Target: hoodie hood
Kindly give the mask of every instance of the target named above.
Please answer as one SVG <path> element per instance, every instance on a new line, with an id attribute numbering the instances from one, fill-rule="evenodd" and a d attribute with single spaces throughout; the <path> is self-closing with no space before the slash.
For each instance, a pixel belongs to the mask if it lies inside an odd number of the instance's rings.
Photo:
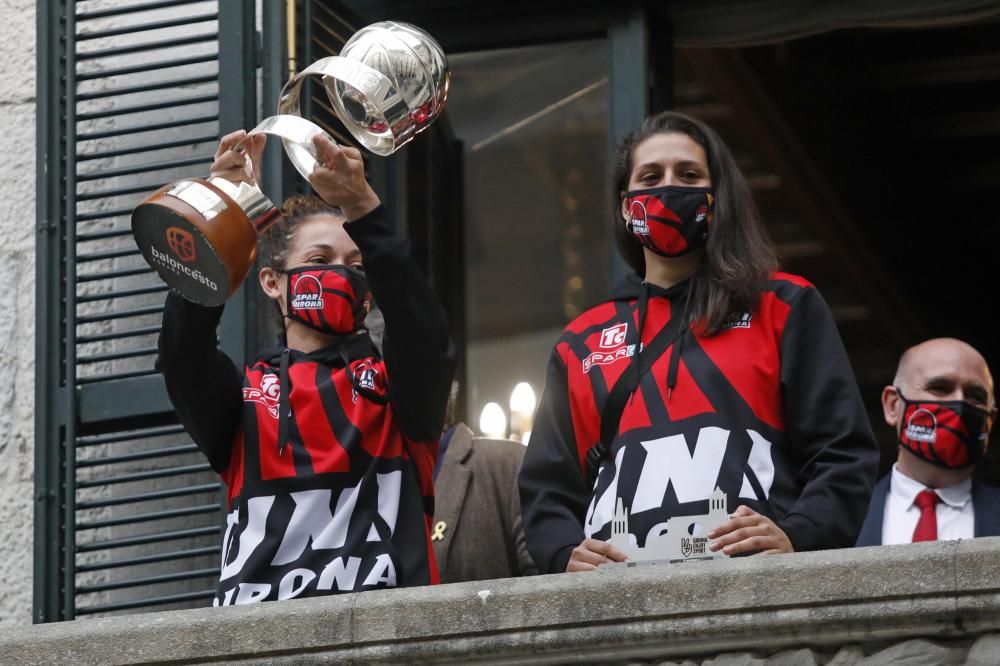
<path id="1" fill-rule="evenodd" d="M 688 278 L 668 288 L 663 288 L 646 282 L 635 273 L 631 271 L 612 289 L 612 301 L 637 301 L 638 318 L 637 333 L 637 353 L 631 358 L 630 371 L 633 376 L 630 393 L 635 391 L 641 378 L 639 370 L 644 347 L 642 341 L 648 307 L 648 302 L 651 297 L 665 298 L 671 301 L 671 311 L 680 310 L 680 316 L 682 322 L 686 322 L 688 315 L 688 296 L 693 279 Z M 671 350 L 668 369 L 667 386 L 667 400 L 669 400 L 676 385 L 679 365 L 686 337 L 690 334 L 690 324 L 685 323 L 671 342 Z"/>
<path id="2" fill-rule="evenodd" d="M 675 285 L 666 289 L 646 282 L 634 272 L 629 272 L 612 288 L 610 301 L 631 301 L 639 298 L 643 289 L 648 287 L 650 296 L 663 297 L 675 302 L 686 295 L 692 282 L 691 278 L 686 279 Z"/>
<path id="3" fill-rule="evenodd" d="M 344 355 L 348 362 L 369 357 L 382 358 L 367 331 L 361 330 L 360 332 L 333 338 L 330 344 L 320 349 L 307 353 L 297 350 L 290 349 L 282 343 L 262 350 L 254 359 L 254 363 L 263 362 L 274 367 L 278 366 L 283 354 L 287 349 L 291 362 L 312 361 L 335 367 L 344 364 Z"/>
<path id="4" fill-rule="evenodd" d="M 264 351 L 256 357 L 255 362 L 263 362 L 272 367 L 278 367 L 279 381 L 278 411 L 279 424 L 277 440 L 279 455 L 283 455 L 288 439 L 288 421 L 291 416 L 289 397 L 292 391 L 291 377 L 288 371 L 289 366 L 297 362 L 313 362 L 332 367 L 343 367 L 350 380 L 355 392 L 363 394 L 376 403 L 385 404 L 387 399 L 362 386 L 350 368 L 350 363 L 356 360 L 373 357 L 382 358 L 366 330 L 361 332 L 334 338 L 330 345 L 308 353 L 281 346 L 272 347 Z"/>

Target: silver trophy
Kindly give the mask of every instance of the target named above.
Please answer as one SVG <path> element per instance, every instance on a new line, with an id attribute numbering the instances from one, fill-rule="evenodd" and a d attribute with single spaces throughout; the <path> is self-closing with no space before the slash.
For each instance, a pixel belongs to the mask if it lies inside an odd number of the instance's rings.
<path id="1" fill-rule="evenodd" d="M 363 27 L 345 43 L 339 55 L 318 60 L 288 81 L 281 92 L 276 116 L 266 118 L 250 131 L 237 150 L 255 134 L 270 134 L 281 138 L 286 154 L 302 176 L 308 179 L 318 160 L 312 138 L 318 134 L 329 136 L 322 128 L 301 116 L 300 96 L 306 77 L 319 76 L 335 114 L 361 145 L 377 155 L 388 156 L 403 146 L 417 134 L 430 126 L 443 110 L 450 84 L 450 76 L 445 55 L 441 47 L 428 33 L 410 24 L 386 21 Z"/>
<path id="2" fill-rule="evenodd" d="M 316 135 L 328 135 L 322 128 L 301 116 L 299 96 L 306 76 L 319 76 L 336 114 L 361 145 L 381 156 L 390 155 L 431 124 L 441 112 L 447 96 L 450 78 L 445 57 L 439 44 L 424 31 L 405 23 L 381 22 L 363 28 L 350 38 L 338 56 L 320 59 L 290 80 L 282 91 L 276 115 L 264 119 L 234 148 L 244 154 L 251 136 L 262 133 L 279 137 L 292 164 L 303 177 L 308 179 L 319 160 L 313 140 Z M 132 214 L 132 234 L 145 259 L 164 280 L 192 302 L 218 306 L 234 293 L 256 260 L 256 237 L 281 216 L 279 211 L 255 184 L 233 184 L 221 178 L 204 179 L 191 178 L 166 185 L 139 204 Z M 247 159 L 247 170 L 250 181 L 254 170 Z"/>
<path id="3" fill-rule="evenodd" d="M 370 25 L 357 32 L 346 42 L 339 55 L 318 60 L 290 80 L 282 91 L 278 107 L 278 114 L 299 115 L 302 84 L 308 76 L 319 76 L 335 113 L 349 131 L 365 148 L 380 156 L 390 155 L 431 124 L 442 112 L 449 88 L 450 77 L 443 49 L 429 34 L 410 24 L 386 21 Z"/>

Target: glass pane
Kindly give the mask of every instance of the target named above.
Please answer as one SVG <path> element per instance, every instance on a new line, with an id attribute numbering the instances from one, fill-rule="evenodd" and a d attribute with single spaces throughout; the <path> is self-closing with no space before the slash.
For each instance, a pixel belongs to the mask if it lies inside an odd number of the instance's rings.
<path id="1" fill-rule="evenodd" d="M 541 391 L 547 357 L 562 328 L 575 316 L 607 296 L 609 288 L 611 241 L 610 203 L 607 191 L 608 146 L 607 139 L 607 48 L 604 40 L 598 40 L 454 55 L 449 58 L 454 78 L 448 111 L 457 135 L 464 143 L 468 352 L 467 423 L 478 431 L 480 414 L 486 402 L 498 402 L 507 412 L 512 388 L 521 381 L 529 382 L 537 395 Z"/>

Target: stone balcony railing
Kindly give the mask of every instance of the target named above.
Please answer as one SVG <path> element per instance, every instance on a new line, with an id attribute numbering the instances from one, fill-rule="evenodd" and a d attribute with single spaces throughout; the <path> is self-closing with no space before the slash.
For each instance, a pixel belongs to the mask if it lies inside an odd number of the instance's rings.
<path id="1" fill-rule="evenodd" d="M 588 574 L 558 575 L 372 592 L 218 609 L 208 608 L 76 621 L 17 629 L 0 636 L 0 664 L 249 663 L 578 663 L 627 664 L 669 662 L 760 665 L 795 664 L 1000 664 L 1000 537 L 974 540 L 833 551 L 686 564 L 621 567 Z"/>

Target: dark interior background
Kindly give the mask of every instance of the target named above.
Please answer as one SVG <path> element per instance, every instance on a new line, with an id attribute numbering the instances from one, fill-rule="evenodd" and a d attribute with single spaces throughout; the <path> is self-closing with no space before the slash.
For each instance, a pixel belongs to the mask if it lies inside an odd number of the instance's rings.
<path id="1" fill-rule="evenodd" d="M 990 325 L 1000 214 L 994 202 L 1000 186 L 1000 24 L 995 16 L 968 22 L 943 21 L 921 28 L 848 28 L 741 48 L 671 48 L 668 34 L 652 37 L 670 51 L 657 59 L 670 64 L 671 94 L 655 96 L 712 124 L 730 145 L 750 181 L 786 270 L 804 275 L 819 287 L 834 313 L 882 446 L 884 472 L 895 458 L 894 436 L 883 423 L 878 399 L 882 387 L 891 381 L 898 357 L 906 347 L 929 337 L 952 336 L 977 346 L 994 370 L 1000 367 L 1000 344 Z M 571 55 L 589 38 L 598 50 L 604 35 L 591 27 L 619 10 L 605 2 L 565 3 L 565 25 L 549 29 L 539 17 L 558 3 L 544 2 L 520 9 L 483 2 L 381 0 L 376 3 L 352 2 L 363 20 L 399 19 L 414 22 L 435 35 L 465 68 L 452 93 L 459 99 L 458 83 L 482 87 L 481 98 L 456 101 L 456 126 L 473 121 L 481 137 L 502 129 L 512 109 L 525 116 L 552 104 L 552 76 L 568 91 L 592 84 L 593 58 L 580 56 L 574 68 Z M 586 258 L 580 271 L 589 292 L 608 283 L 609 260 L 571 234 L 559 233 L 560 220 L 523 205 L 486 244 L 475 244 L 465 260 L 475 262 L 475 278 L 486 286 L 447 306 L 467 310 L 465 330 L 471 350 L 479 341 L 502 345 L 507 337 L 567 322 L 582 294 L 565 289 L 531 289 L 531 285 L 567 284 L 566 247 Z M 547 130 L 523 147 L 492 147 L 503 159 L 472 173 L 466 158 L 465 184 L 518 196 L 508 160 L 522 159 L 524 173 L 541 172 L 529 155 L 580 139 L 577 162 L 594 159 L 593 147 L 603 141 L 605 160 L 611 155 L 606 125 L 594 121 L 607 92 L 578 107 L 576 116 L 537 126 Z M 567 169 L 550 176 L 549 186 L 589 207 L 607 210 L 610 192 L 588 177 L 575 184 Z M 982 472 L 987 481 L 1000 483 L 1000 452 L 994 447 Z M 504 96 L 505 76 L 523 81 L 533 75 L 538 83 Z M 465 199 L 466 232 L 473 240 L 484 238 L 468 220 L 478 201 Z M 529 49 L 547 43 L 548 65 Z M 544 248 L 523 249 L 524 237 L 550 249 L 549 262 Z M 511 299 L 507 286 L 530 296 Z M 603 244 L 607 239 L 598 233 L 584 237 Z M 521 29 L 511 30 L 517 15 L 522 14 Z M 579 25 L 572 42 L 565 35 Z M 489 48 L 494 58 L 476 55 Z"/>
<path id="2" fill-rule="evenodd" d="M 919 30 L 844 30 L 774 45 L 742 49 L 742 57 L 848 213 L 861 243 L 879 266 L 886 291 L 899 298 L 898 308 L 908 312 L 887 350 L 896 358 L 903 348 L 929 337 L 948 336 L 963 339 L 981 351 L 995 373 L 1000 366 L 1000 342 L 991 325 L 1000 235 L 1000 209 L 994 204 L 1000 187 L 1000 23 L 988 23 Z M 860 335 L 851 339 L 855 371 L 866 379 L 863 347 L 880 343 L 877 332 L 861 326 Z M 992 482 L 1000 481 L 996 446 L 984 471 Z M 878 385 L 891 380 L 888 366 L 878 368 L 885 378 L 866 387 L 866 399 L 873 402 Z M 875 430 L 885 432 L 885 425 L 873 418 Z M 833 256 L 825 259 L 833 263 L 851 258 Z M 864 282 L 859 288 L 883 286 Z"/>

